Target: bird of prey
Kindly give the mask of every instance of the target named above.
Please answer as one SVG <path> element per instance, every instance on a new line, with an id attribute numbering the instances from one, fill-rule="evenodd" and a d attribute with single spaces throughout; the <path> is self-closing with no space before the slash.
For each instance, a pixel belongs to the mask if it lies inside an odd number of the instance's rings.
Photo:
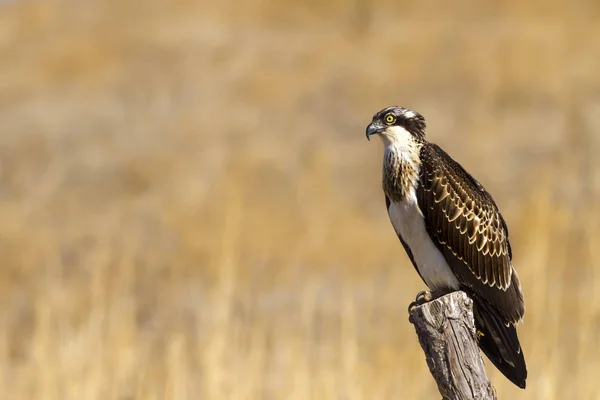
<path id="1" fill-rule="evenodd" d="M 517 334 L 516 325 L 524 316 L 524 299 L 518 275 L 513 266 L 507 226 L 490 193 L 458 163 L 437 145 L 428 141 L 425 135 L 426 124 L 423 116 L 407 108 L 392 106 L 377 112 L 366 129 L 366 136 L 378 135 L 384 143 L 383 174 L 382 183 L 388 214 L 394 229 L 414 267 L 430 290 L 416 299 L 420 303 L 453 291 L 462 290 L 473 300 L 475 324 L 480 348 L 492 362 L 508 379 L 521 388 L 525 388 L 527 373 L 524 357 Z"/>

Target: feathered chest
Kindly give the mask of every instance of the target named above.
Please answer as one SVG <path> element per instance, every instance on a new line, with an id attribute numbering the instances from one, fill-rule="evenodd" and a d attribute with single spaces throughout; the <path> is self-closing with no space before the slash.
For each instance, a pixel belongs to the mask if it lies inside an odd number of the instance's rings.
<path id="1" fill-rule="evenodd" d="M 392 144 L 385 148 L 383 164 L 383 179 L 382 184 L 384 192 L 392 202 L 395 202 L 403 200 L 410 196 L 418 183 L 420 168 L 420 163 L 419 154 L 420 146 L 396 146 Z"/>

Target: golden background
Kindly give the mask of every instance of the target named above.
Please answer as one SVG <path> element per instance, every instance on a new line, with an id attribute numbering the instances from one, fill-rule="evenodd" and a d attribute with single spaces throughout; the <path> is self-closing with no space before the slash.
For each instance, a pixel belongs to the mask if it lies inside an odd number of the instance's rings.
<path id="1" fill-rule="evenodd" d="M 520 391 L 485 362 L 500 399 L 600 399 L 600 269 L 595 263 L 600 237 L 600 35 L 600 4 L 596 1 L 408 1 L 276 0 L 164 1 L 3 1 L 0 5 L 0 392 L 2 399 L 424 399 L 439 398 L 407 314 L 407 305 L 423 287 L 388 222 L 380 186 L 382 144 L 364 139 L 364 130 L 374 112 L 393 103 L 413 108 L 428 118 L 428 138 L 442 146 L 492 192 L 509 225 L 516 267 L 521 277 L 528 310 L 519 332 L 529 368 L 528 389 Z"/>

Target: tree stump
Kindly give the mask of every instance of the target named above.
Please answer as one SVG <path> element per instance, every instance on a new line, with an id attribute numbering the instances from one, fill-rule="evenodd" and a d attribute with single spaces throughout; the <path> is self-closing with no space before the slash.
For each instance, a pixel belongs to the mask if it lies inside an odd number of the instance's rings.
<path id="1" fill-rule="evenodd" d="M 410 322 L 414 325 L 430 371 L 438 386 L 439 391 L 443 399 L 456 400 L 483 400 L 496 399 L 495 390 L 486 375 L 477 342 L 473 316 L 473 302 L 463 291 L 457 291 L 438 298 L 415 308 L 410 312 Z"/>

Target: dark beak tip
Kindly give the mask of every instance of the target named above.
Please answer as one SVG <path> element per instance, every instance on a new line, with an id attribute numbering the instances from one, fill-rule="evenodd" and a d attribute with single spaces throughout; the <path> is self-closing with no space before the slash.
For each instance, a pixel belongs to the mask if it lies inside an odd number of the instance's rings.
<path id="1" fill-rule="evenodd" d="M 378 128 L 372 124 L 369 124 L 366 129 L 366 136 L 369 141 L 370 141 L 370 136 L 374 134 L 378 133 Z"/>

